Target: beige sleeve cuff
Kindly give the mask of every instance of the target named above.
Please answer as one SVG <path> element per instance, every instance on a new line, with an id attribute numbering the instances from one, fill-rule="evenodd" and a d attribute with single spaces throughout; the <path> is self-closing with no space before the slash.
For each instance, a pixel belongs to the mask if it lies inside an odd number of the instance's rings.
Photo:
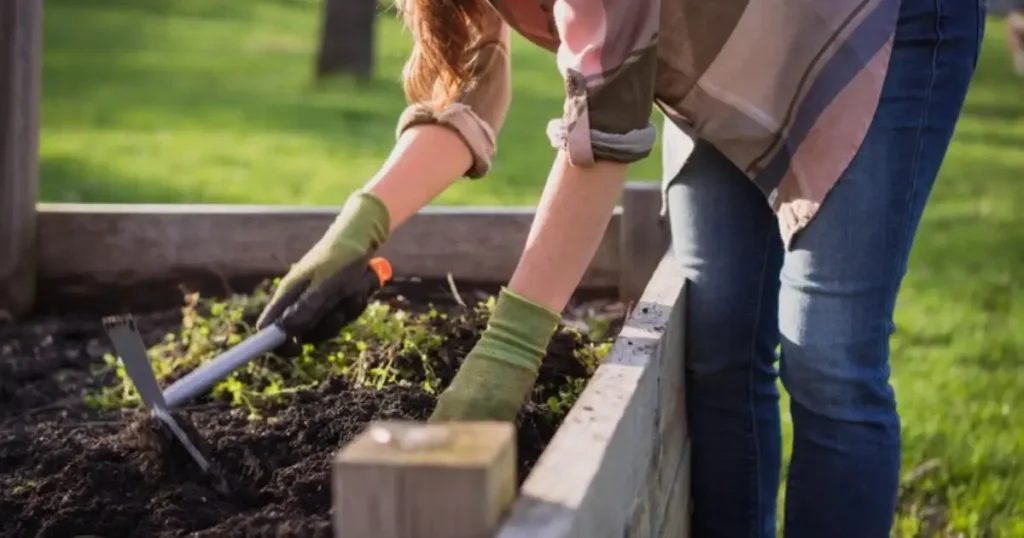
<path id="1" fill-rule="evenodd" d="M 400 137 L 404 131 L 416 125 L 429 124 L 441 125 L 450 129 L 459 135 L 470 150 L 474 161 L 465 176 L 474 179 L 482 177 L 489 171 L 495 150 L 495 136 L 490 126 L 467 105 L 460 103 L 453 103 L 439 113 L 435 113 L 428 105 L 416 104 L 407 107 L 399 118 L 396 135 Z"/>
<path id="2" fill-rule="evenodd" d="M 644 159 L 650 154 L 656 141 L 657 131 L 651 122 L 642 129 L 633 130 L 622 134 L 601 132 L 590 128 L 585 116 L 582 121 L 578 121 L 572 129 L 567 129 L 565 120 L 559 119 L 550 121 L 547 128 L 547 135 L 553 148 L 566 151 L 571 165 L 585 167 L 593 165 L 597 161 L 609 161 L 628 164 Z"/>

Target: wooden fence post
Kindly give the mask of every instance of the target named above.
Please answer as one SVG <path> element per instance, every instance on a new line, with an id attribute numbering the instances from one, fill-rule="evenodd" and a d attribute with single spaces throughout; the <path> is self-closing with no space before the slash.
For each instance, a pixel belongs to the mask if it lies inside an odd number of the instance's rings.
<path id="1" fill-rule="evenodd" d="M 670 238 L 667 221 L 660 216 L 660 209 L 662 204 L 661 187 L 659 182 L 630 182 L 624 190 L 622 198 L 622 215 L 620 227 L 620 257 L 619 294 L 622 301 L 633 302 L 638 300 L 669 246 Z"/>
<path id="2" fill-rule="evenodd" d="M 485 422 L 434 424 L 398 421 L 384 421 L 371 424 L 363 433 L 338 452 L 334 460 L 332 484 L 334 533 L 337 538 L 478 538 L 491 535 L 515 499 L 517 492 L 515 430 L 511 423 Z"/>
<path id="3" fill-rule="evenodd" d="M 18 318 L 32 310 L 35 294 L 35 242 L 38 159 L 38 109 L 42 23 L 42 0 L 1 0 L 0 5 L 0 320 Z"/>

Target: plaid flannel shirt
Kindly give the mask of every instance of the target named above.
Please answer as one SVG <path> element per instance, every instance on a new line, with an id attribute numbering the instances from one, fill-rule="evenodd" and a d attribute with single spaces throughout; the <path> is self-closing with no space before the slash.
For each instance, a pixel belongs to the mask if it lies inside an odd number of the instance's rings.
<path id="1" fill-rule="evenodd" d="M 760 188 L 777 216 L 786 245 L 812 218 L 857 151 L 872 120 L 888 66 L 900 0 L 536 0 L 490 0 L 494 10 L 473 56 L 473 79 L 458 101 L 440 112 L 423 103 L 412 103 L 399 120 L 398 133 L 417 123 L 439 123 L 458 131 L 475 156 L 468 177 L 481 177 L 487 173 L 510 99 L 509 29 L 555 54 L 565 93 L 563 116 L 550 122 L 546 129 L 553 146 L 566 152 L 572 165 L 584 167 L 601 160 L 631 163 L 648 156 L 657 136 L 650 119 L 655 105 L 688 137 L 708 140 Z M 687 156 L 667 155 L 665 177 L 675 176 Z"/>

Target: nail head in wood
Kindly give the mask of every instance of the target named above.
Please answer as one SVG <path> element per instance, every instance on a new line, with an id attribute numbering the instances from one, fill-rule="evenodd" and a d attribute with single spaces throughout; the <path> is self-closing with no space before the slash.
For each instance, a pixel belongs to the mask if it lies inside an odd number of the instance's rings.
<path id="1" fill-rule="evenodd" d="M 516 496 L 516 455 L 514 426 L 510 423 L 494 422 L 479 422 L 432 424 L 402 421 L 382 421 L 371 423 L 367 429 L 336 454 L 333 464 L 334 535 L 339 538 L 482 538 L 492 533 Z"/>

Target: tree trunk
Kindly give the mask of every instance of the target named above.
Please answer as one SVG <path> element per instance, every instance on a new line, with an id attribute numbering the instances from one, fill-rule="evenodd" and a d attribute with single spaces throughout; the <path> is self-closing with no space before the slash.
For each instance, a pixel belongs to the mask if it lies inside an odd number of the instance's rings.
<path id="1" fill-rule="evenodd" d="M 372 76 L 374 54 L 375 18 L 377 7 L 377 0 L 324 0 L 324 12 L 320 47 L 317 60 L 316 73 L 318 79 L 337 74 L 350 74 L 366 80 Z"/>

